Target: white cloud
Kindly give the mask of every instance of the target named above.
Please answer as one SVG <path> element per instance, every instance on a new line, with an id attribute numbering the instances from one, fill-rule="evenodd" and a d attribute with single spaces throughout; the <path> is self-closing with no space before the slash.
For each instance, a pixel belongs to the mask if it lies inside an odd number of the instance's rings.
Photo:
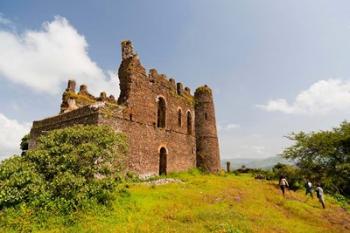
<path id="1" fill-rule="evenodd" d="M 283 99 L 270 100 L 267 104 L 263 105 L 259 105 L 257 106 L 269 112 L 276 111 L 282 112 L 288 114 L 301 114 L 308 115 L 323 114 L 323 115 L 337 111 L 349 111 L 350 107 L 350 81 L 347 81 L 335 79 L 331 79 L 327 80 L 322 80 L 315 83 L 309 87 L 310 88 L 299 93 L 293 103 L 288 103 L 287 100 Z"/>
<path id="2" fill-rule="evenodd" d="M 118 90 L 117 80 L 113 72 L 108 71 L 104 71 L 93 61 L 90 58 L 87 51 L 88 45 L 84 37 L 78 33 L 76 29 L 64 17 L 56 17 L 53 21 L 43 23 L 42 27 L 39 31 L 28 30 L 21 34 L 4 30 L 0 30 L 0 76 L 18 84 L 25 85 L 37 91 L 46 92 L 52 94 L 58 94 L 62 89 L 62 84 L 67 82 L 68 79 L 75 79 L 79 85 L 83 83 L 88 85 L 89 90 L 96 95 L 102 91 L 116 95 Z M 5 19 L 0 17 L 4 23 L 9 23 Z"/>
<path id="3" fill-rule="evenodd" d="M 231 123 L 229 124 L 227 124 L 225 128 L 228 130 L 235 129 L 240 127 L 240 125 Z"/>
<path id="4" fill-rule="evenodd" d="M 229 124 L 221 125 L 223 124 L 218 124 L 218 130 L 221 131 L 230 131 L 234 129 L 236 129 L 240 127 L 240 125 L 232 123 L 227 123 Z"/>
<path id="5" fill-rule="evenodd" d="M 20 153 L 20 145 L 21 139 L 25 134 L 29 133 L 30 128 L 32 124 L 26 123 L 19 123 L 18 121 L 11 119 L 7 118 L 6 116 L 1 113 L 0 114 L 0 160 L 11 155 L 15 153 Z"/>

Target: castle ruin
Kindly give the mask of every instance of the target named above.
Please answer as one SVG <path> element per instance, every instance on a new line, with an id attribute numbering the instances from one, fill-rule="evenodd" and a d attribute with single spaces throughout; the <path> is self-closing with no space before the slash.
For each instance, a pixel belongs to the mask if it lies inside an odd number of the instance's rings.
<path id="1" fill-rule="evenodd" d="M 103 91 L 99 97 L 95 97 L 88 92 L 88 87 L 82 84 L 76 93 L 76 83 L 72 80 L 68 81 L 68 85 L 62 96 L 62 101 L 59 114 L 55 116 L 34 122 L 30 134 L 29 148 L 35 147 L 37 138 L 44 133 L 51 130 L 79 124 L 101 124 L 108 125 L 118 132 L 123 132 L 127 135 L 129 147 L 127 162 L 127 169 L 143 176 L 148 176 L 188 170 L 195 167 L 199 167 L 210 172 L 217 172 L 220 168 L 220 159 L 213 98 L 211 89 L 207 85 L 197 88 L 193 96 L 188 87 L 184 87 L 182 83 L 176 83 L 174 79 L 169 79 L 163 74 L 158 74 L 157 70 L 151 69 L 148 74 L 134 51 L 131 41 L 123 41 L 121 45 L 122 59 L 118 72 L 120 89 L 120 97 L 116 100 L 113 96 L 109 96 Z"/>

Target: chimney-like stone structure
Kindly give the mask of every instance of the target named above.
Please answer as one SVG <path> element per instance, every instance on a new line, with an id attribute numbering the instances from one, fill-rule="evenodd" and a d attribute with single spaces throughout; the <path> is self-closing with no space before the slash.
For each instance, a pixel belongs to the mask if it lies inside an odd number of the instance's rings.
<path id="1" fill-rule="evenodd" d="M 67 91 L 75 92 L 76 86 L 76 82 L 73 80 L 69 80 L 68 83 L 66 90 Z"/>
<path id="2" fill-rule="evenodd" d="M 119 80 L 120 94 L 118 100 L 118 104 L 128 105 L 128 101 L 131 89 L 135 80 L 141 78 L 147 78 L 146 70 L 142 65 L 137 54 L 135 52 L 131 41 L 127 40 L 121 42 L 122 62 L 119 68 L 118 73 Z"/>
<path id="3" fill-rule="evenodd" d="M 194 97 L 195 99 L 195 121 L 196 143 L 196 160 L 197 166 L 205 171 L 212 172 L 216 172 L 220 170 L 220 159 L 218 138 L 217 133 L 215 113 L 214 106 L 213 98 L 211 89 L 206 85 L 196 89 Z"/>
<path id="4" fill-rule="evenodd" d="M 137 56 L 137 55 L 134 51 L 134 49 L 131 41 L 129 40 L 125 40 L 127 41 L 122 41 L 121 44 L 122 60 L 124 60 Z"/>

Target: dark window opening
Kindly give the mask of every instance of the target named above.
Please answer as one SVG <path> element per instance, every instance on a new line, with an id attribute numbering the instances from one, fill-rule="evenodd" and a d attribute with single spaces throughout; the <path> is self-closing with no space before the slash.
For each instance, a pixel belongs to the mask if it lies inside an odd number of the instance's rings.
<path id="1" fill-rule="evenodd" d="M 166 104 L 164 99 L 160 97 L 158 100 L 158 104 L 157 119 L 157 127 L 161 128 L 165 128 L 166 116 Z"/>
<path id="2" fill-rule="evenodd" d="M 133 114 L 130 114 L 129 117 L 130 121 L 133 121 Z"/>
<path id="3" fill-rule="evenodd" d="M 182 123 L 182 112 L 180 108 L 178 111 L 178 126 L 181 127 Z"/>
<path id="4" fill-rule="evenodd" d="M 167 171 L 167 152 L 165 148 L 163 146 L 160 150 L 159 165 L 159 175 L 166 175 Z"/>
<path id="5" fill-rule="evenodd" d="M 205 113 L 205 120 L 208 120 L 208 115 L 209 114 Z"/>
<path id="6" fill-rule="evenodd" d="M 192 134 L 192 117 L 190 112 L 187 112 L 187 132 L 188 134 Z"/>

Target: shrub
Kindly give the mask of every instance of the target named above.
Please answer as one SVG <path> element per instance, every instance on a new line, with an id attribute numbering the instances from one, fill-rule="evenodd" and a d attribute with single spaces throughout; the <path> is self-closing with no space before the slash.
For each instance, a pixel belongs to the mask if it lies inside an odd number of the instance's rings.
<path id="1" fill-rule="evenodd" d="M 12 206 L 22 202 L 28 202 L 33 200 L 39 196 L 45 195 L 45 185 L 43 177 L 38 173 L 37 173 L 33 164 L 25 160 L 21 157 L 17 156 L 12 157 L 1 162 L 0 169 L 0 209 L 4 207 Z"/>
<path id="2" fill-rule="evenodd" d="M 80 208 L 85 203 L 90 200 L 100 203 L 107 204 L 112 197 L 111 192 L 114 188 L 121 172 L 124 167 L 125 156 L 127 149 L 126 139 L 124 135 L 115 133 L 112 129 L 106 126 L 84 126 L 80 125 L 62 129 L 54 130 L 39 138 L 35 149 L 27 151 L 22 157 L 15 156 L 0 163 L 0 208 L 7 206 L 14 206 L 20 203 L 27 203 L 33 206 L 48 209 L 57 209 L 64 212 L 68 212 Z"/>

